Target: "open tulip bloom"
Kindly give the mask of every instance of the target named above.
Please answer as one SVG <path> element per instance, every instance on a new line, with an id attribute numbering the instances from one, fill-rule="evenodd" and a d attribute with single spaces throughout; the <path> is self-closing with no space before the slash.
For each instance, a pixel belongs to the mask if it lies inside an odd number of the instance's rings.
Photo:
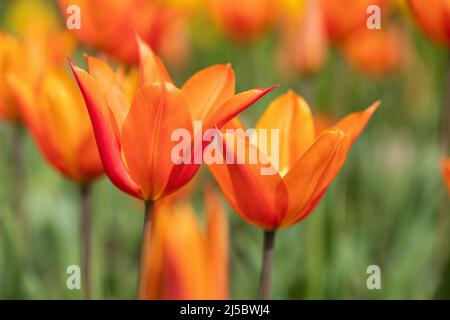
<path id="1" fill-rule="evenodd" d="M 301 97 L 290 91 L 273 101 L 257 123 L 256 129 L 279 130 L 279 141 L 268 139 L 268 146 L 263 149 L 260 143 L 255 143 L 246 137 L 238 134 L 221 133 L 219 137 L 222 142 L 227 157 L 234 157 L 234 161 L 229 161 L 225 164 L 213 164 L 208 166 L 220 186 L 225 196 L 236 212 L 248 222 L 265 230 L 264 253 L 260 296 L 266 299 L 270 293 L 270 267 L 273 248 L 274 232 L 280 228 L 292 226 L 308 216 L 318 204 L 327 189 L 342 167 L 351 146 L 364 128 L 378 106 L 378 102 L 361 112 L 351 114 L 330 128 L 318 134 L 315 132 L 313 116 L 308 105 Z M 279 142 L 279 162 L 277 167 L 273 166 L 272 171 L 276 174 L 262 174 L 273 156 L 262 150 L 274 150 L 270 145 Z M 237 159 L 240 152 L 248 155 L 256 152 L 263 161 L 250 164 Z M 240 151 L 239 146 L 246 149 Z"/>
<path id="2" fill-rule="evenodd" d="M 200 164 L 192 162 L 173 163 L 172 150 L 178 142 L 172 140 L 172 133 L 178 129 L 186 130 L 194 136 L 193 121 L 201 121 L 203 129 L 221 127 L 272 89 L 254 89 L 235 95 L 235 75 L 230 65 L 215 65 L 204 69 L 194 74 L 180 89 L 175 86 L 161 60 L 145 43 L 138 39 L 140 61 L 139 65 L 140 83 L 136 85 L 134 94 L 126 93 L 123 81 L 104 61 L 88 56 L 89 73 L 70 63 L 86 103 L 89 113 L 105 173 L 117 188 L 146 202 L 144 234 L 149 231 L 150 205 L 152 201 L 163 198 L 181 188 L 194 176 Z M 203 149 L 207 144 L 199 146 Z"/>

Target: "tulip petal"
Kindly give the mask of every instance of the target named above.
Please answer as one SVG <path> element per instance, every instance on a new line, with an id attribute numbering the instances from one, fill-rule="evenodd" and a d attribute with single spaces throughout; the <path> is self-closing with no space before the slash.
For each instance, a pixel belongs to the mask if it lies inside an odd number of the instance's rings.
<path id="1" fill-rule="evenodd" d="M 261 98 L 271 91 L 277 87 L 276 85 L 266 89 L 254 89 L 243 92 L 236 95 L 231 98 L 222 105 L 219 109 L 212 113 L 205 119 L 203 127 L 208 129 L 216 127 L 220 129 L 223 126 L 235 117 L 240 113 L 249 107 Z"/>
<path id="2" fill-rule="evenodd" d="M 446 13 L 446 7 L 449 7 L 448 1 L 431 1 L 429 2 L 421 0 L 408 0 L 408 3 L 418 23 L 422 29 L 428 36 L 437 41 L 441 43 L 449 43 L 450 35 L 446 34 L 445 25 L 448 21 L 448 15 L 445 14 L 450 12 L 448 10 Z"/>
<path id="3" fill-rule="evenodd" d="M 268 230 L 272 230 L 278 227 L 287 205 L 287 191 L 281 178 L 277 171 L 269 165 L 264 165 L 268 163 L 264 155 L 254 145 L 250 143 L 248 138 L 232 134 L 217 134 L 219 145 L 223 145 L 225 153 L 222 152 L 224 159 L 228 158 L 233 160 L 231 164 L 211 164 L 208 167 L 219 184 L 223 192 L 233 207 L 244 219 L 253 224 Z M 251 163 L 250 159 L 252 154 L 257 157 L 256 163 Z M 264 170 L 271 170 L 273 174 L 263 174 Z"/>
<path id="4" fill-rule="evenodd" d="M 216 299 L 228 299 L 228 287 L 228 229 L 227 212 L 221 201 L 219 194 L 215 189 L 208 189 L 205 193 L 204 204 L 207 217 L 207 243 L 206 241 L 208 257 L 211 264 L 211 283 L 215 283 L 214 288 L 209 288 L 211 292 L 211 298 Z"/>
<path id="5" fill-rule="evenodd" d="M 291 91 L 279 97 L 272 102 L 260 118 L 256 126 L 256 130 L 263 129 L 269 130 L 279 129 L 279 140 L 274 143 L 280 143 L 279 149 L 280 151 L 280 164 L 279 171 L 283 173 L 288 172 L 296 163 L 305 152 L 311 146 L 314 141 L 315 137 L 314 120 L 310 108 L 304 99 Z M 271 143 L 270 134 L 268 134 L 268 143 L 267 150 L 271 150 Z"/>
<path id="6" fill-rule="evenodd" d="M 114 185 L 115 185 L 121 190 L 134 196 L 138 196 L 139 192 L 139 188 L 130 176 L 122 160 L 119 142 L 115 133 L 112 113 L 108 107 L 105 93 L 101 88 L 98 82 L 90 75 L 83 70 L 74 66 L 70 60 L 69 62 L 84 98 L 91 120 L 100 156 L 101 157 L 105 172 L 109 177 Z"/>
<path id="7" fill-rule="evenodd" d="M 333 160 L 338 157 L 344 138 L 344 134 L 341 130 L 324 131 L 309 149 L 286 175 L 283 179 L 289 194 L 289 204 L 287 214 L 283 219 L 282 226 L 286 227 L 291 225 L 295 222 L 306 216 L 307 212 L 305 211 L 314 196 L 318 186 L 323 183 L 322 178 L 326 172 L 335 166 Z M 332 181 L 330 179 L 325 182 L 328 184 Z"/>
<path id="8" fill-rule="evenodd" d="M 164 81 L 171 83 L 173 82 L 164 64 L 160 58 L 154 54 L 151 48 L 138 36 L 136 36 L 138 46 L 139 50 L 139 58 L 140 78 L 141 86 Z"/>
<path id="9" fill-rule="evenodd" d="M 192 123 L 186 99 L 182 91 L 169 83 L 163 82 L 142 87 L 136 94 L 128 115 L 124 122 L 121 135 L 123 152 L 130 174 L 141 188 L 141 196 L 147 200 L 156 200 L 161 196 L 166 186 L 173 167 L 172 150 L 178 142 L 170 140 L 175 129 L 187 129 L 192 137 Z"/>
<path id="10" fill-rule="evenodd" d="M 319 202 L 331 182 L 337 175 L 344 164 L 348 153 L 353 143 L 363 130 L 378 107 L 380 103 L 376 102 L 364 111 L 360 112 L 356 112 L 347 116 L 332 127 L 332 130 L 342 130 L 344 135 L 344 140 L 336 155 L 332 161 L 327 171 L 323 173 L 320 183 L 318 184 L 309 204 L 303 211 L 301 219 L 311 212 Z"/>
<path id="11" fill-rule="evenodd" d="M 162 280 L 163 284 L 163 290 L 162 295 L 163 299 L 209 299 L 207 293 L 211 289 L 210 276 L 210 270 L 208 267 L 208 257 L 206 253 L 206 246 L 204 233 L 196 219 L 195 213 L 189 203 L 178 207 L 173 215 L 171 229 L 168 233 L 165 243 L 165 250 L 163 258 L 164 262 L 164 272 Z"/>
<path id="12" fill-rule="evenodd" d="M 214 114 L 225 102 L 234 96 L 235 90 L 235 76 L 233 70 L 229 64 L 225 65 L 220 64 L 206 68 L 196 73 L 183 85 L 182 90 L 186 95 L 187 97 L 193 120 L 203 120 L 212 114 Z"/>
<path id="13" fill-rule="evenodd" d="M 88 63 L 89 73 L 98 83 L 101 89 L 107 93 L 106 96 L 107 104 L 114 116 L 118 127 L 121 128 L 123 122 L 129 110 L 129 104 L 127 103 L 125 95 L 120 82 L 116 75 L 106 62 L 91 56 L 86 56 Z"/>
<path id="14" fill-rule="evenodd" d="M 30 84 L 15 76 L 10 74 L 8 75 L 6 80 L 20 115 L 30 132 L 33 139 L 39 147 L 46 159 L 62 172 L 66 169 L 62 157 L 51 144 L 49 139 L 46 139 L 43 130 L 43 123 L 38 117 L 35 106 L 38 106 L 37 99 L 32 87 Z"/>
<path id="15" fill-rule="evenodd" d="M 351 114 L 340 121 L 335 125 L 321 135 L 290 172 L 286 175 L 284 180 L 288 188 L 290 201 L 288 214 L 283 223 L 284 226 L 291 225 L 305 218 L 316 206 L 333 180 L 337 175 L 345 162 L 346 157 L 351 146 L 365 127 L 380 103 L 376 102 L 364 111 Z M 302 193 L 305 195 L 300 198 L 294 195 Z M 333 134 L 338 134 L 334 138 L 328 135 Z"/>
<path id="16" fill-rule="evenodd" d="M 377 101 L 365 110 L 360 112 L 356 112 L 349 115 L 342 119 L 337 123 L 329 129 L 339 129 L 343 131 L 347 140 L 345 144 L 348 150 L 358 137 L 369 121 L 379 106 L 381 101 Z"/>

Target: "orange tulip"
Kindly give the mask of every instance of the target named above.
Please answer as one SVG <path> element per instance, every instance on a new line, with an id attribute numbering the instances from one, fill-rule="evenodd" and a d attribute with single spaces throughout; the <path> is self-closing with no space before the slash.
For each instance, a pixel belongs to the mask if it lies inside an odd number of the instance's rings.
<path id="1" fill-rule="evenodd" d="M 441 166 L 442 172 L 447 189 L 447 190 L 450 196 L 450 158 L 449 158 L 442 160 Z"/>
<path id="2" fill-rule="evenodd" d="M 277 1 L 271 0 L 242 0 L 238 1 L 220 0 L 209 0 L 209 10 L 212 18 L 223 32 L 238 41 L 247 42 L 251 41 L 258 37 L 268 29 L 275 21 L 276 15 L 278 10 Z"/>
<path id="3" fill-rule="evenodd" d="M 47 160 L 66 177 L 82 185 L 89 183 L 103 172 L 102 166 L 89 119 L 83 99 L 74 81 L 68 74 L 58 70 L 50 70 L 45 74 L 36 90 L 31 84 L 14 74 L 8 75 L 8 80 L 13 96 L 22 118 L 29 129 L 36 143 Z"/>
<path id="4" fill-rule="evenodd" d="M 45 32 L 28 32 L 24 37 L 20 38 L 4 33 L 0 32 L 0 118 L 13 122 L 20 122 L 21 120 L 5 77 L 10 74 L 20 77 L 25 80 L 33 87 L 37 85 L 46 69 L 50 66 L 57 66 L 63 62 L 65 55 L 71 52 L 74 47 L 74 42 L 68 33 L 55 30 L 48 30 Z"/>
<path id="5" fill-rule="evenodd" d="M 383 6 L 384 2 L 383 0 L 321 0 L 322 8 L 329 37 L 334 41 L 339 41 L 348 36 L 353 32 L 361 28 L 365 28 L 367 19 L 368 18 L 367 9 L 370 5 L 377 5 L 381 7 Z"/>
<path id="6" fill-rule="evenodd" d="M 343 165 L 350 147 L 364 128 L 378 106 L 378 102 L 364 111 L 349 115 L 330 128 L 317 135 L 314 129 L 314 122 L 309 105 L 300 97 L 291 91 L 273 101 L 257 123 L 256 129 L 280 129 L 279 160 L 279 165 L 277 169 L 272 163 L 268 164 L 276 174 L 270 175 L 261 175 L 261 168 L 265 166 L 269 159 L 269 153 L 264 153 L 261 145 L 252 143 L 247 139 L 239 135 L 231 135 L 226 133 L 225 145 L 227 154 L 231 153 L 235 158 L 234 164 L 222 165 L 218 164 L 210 165 L 210 169 L 226 197 L 237 213 L 248 222 L 269 231 L 290 226 L 297 223 L 309 215 L 318 204 L 328 187 Z M 245 145 L 245 155 L 255 151 L 259 154 L 259 159 L 265 159 L 256 164 L 238 164 L 233 143 L 240 145 Z M 263 150 L 272 150 L 270 144 L 279 142 L 268 139 L 269 146 Z"/>
<path id="7" fill-rule="evenodd" d="M 421 29 L 432 39 L 437 42 L 450 47 L 450 0 L 436 0 L 432 1 L 414 0 L 407 0 L 408 3 Z"/>
<path id="8" fill-rule="evenodd" d="M 172 82 L 161 60 L 142 41 L 138 40 L 140 51 L 140 85 L 132 99 L 126 99 L 121 82 L 107 64 L 101 60 L 88 56 L 89 73 L 71 64 L 72 68 L 84 97 L 90 116 L 105 171 L 109 178 L 119 189 L 143 200 L 156 200 L 172 193 L 187 183 L 199 168 L 198 164 L 179 163 L 174 165 L 170 153 L 177 142 L 171 140 L 173 130 L 183 128 L 193 135 L 193 121 L 202 121 L 204 129 L 220 127 L 272 89 L 254 89 L 235 95 L 235 79 L 233 69 L 228 65 L 217 65 L 201 70 L 194 75 L 179 89 Z"/>
<path id="9" fill-rule="evenodd" d="M 344 55 L 352 67 L 359 72 L 373 75 L 377 75 L 395 71 L 400 67 L 403 60 L 403 50 L 402 37 L 399 30 L 393 28 L 389 29 L 373 30 L 363 29 L 358 32 L 353 33 L 342 45 L 342 50 Z"/>
<path id="10" fill-rule="evenodd" d="M 299 72 L 312 73 L 319 71 L 325 62 L 328 49 L 328 38 L 321 9 L 320 4 L 317 0 L 307 0 L 305 4 L 305 8 L 301 14 L 291 11 L 287 12 L 285 17 L 282 22 L 280 52 L 280 61 L 285 71 L 288 72 L 294 70 Z"/>
<path id="11" fill-rule="evenodd" d="M 73 29 L 74 33 L 81 42 L 90 47 L 100 49 L 121 62 L 128 64 L 138 62 L 138 48 L 134 39 L 134 33 L 138 34 L 158 52 L 175 63 L 186 59 L 189 51 L 189 45 L 185 18 L 180 11 L 168 6 L 157 0 L 97 0 L 93 1 L 83 0 L 58 0 L 61 11 L 67 19 L 71 15 L 66 11 L 69 6 L 76 5 L 80 8 L 81 16 L 81 21 L 80 29 Z"/>
<path id="12" fill-rule="evenodd" d="M 222 205 L 216 192 L 208 191 L 205 197 L 205 211 L 207 215 L 207 231 L 203 231 L 197 220 L 192 206 L 186 203 L 174 204 L 168 203 L 165 199 L 155 204 L 154 223 L 151 234 L 152 240 L 150 244 L 147 243 L 146 258 L 142 266 L 146 271 L 141 283 L 139 295 L 141 299 L 181 299 L 185 300 L 198 299 L 228 299 L 228 229 L 225 209 Z"/>

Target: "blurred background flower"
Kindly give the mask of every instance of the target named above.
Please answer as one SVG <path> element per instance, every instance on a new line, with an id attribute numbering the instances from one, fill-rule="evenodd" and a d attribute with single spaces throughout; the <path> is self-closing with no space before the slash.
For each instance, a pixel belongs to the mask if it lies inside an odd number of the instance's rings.
<path id="1" fill-rule="evenodd" d="M 205 226 L 200 224 L 192 206 L 187 201 L 174 203 L 163 200 L 155 204 L 154 223 L 148 244 L 147 255 L 141 266 L 145 271 L 140 289 L 140 299 L 225 299 L 229 298 L 228 287 L 228 231 L 227 214 L 220 197 L 216 191 L 211 188 L 205 192 L 204 200 Z"/>
<path id="2" fill-rule="evenodd" d="M 62 15 L 69 16 L 67 8 L 72 5 L 76 5 L 80 8 L 81 16 L 81 29 L 74 29 L 74 33 L 81 42 L 90 48 L 99 49 L 110 55 L 117 60 L 126 64 L 136 63 L 138 59 L 138 48 L 134 39 L 136 33 L 156 51 L 167 60 L 177 66 L 183 64 L 189 56 L 189 42 L 186 27 L 186 21 L 183 12 L 158 0 L 134 0 L 118 1 L 58 0 Z"/>

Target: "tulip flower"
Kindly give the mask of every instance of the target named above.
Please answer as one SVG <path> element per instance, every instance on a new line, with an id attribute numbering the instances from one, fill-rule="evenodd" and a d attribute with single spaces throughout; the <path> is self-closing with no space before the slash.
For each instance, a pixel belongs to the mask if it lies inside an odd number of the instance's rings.
<path id="1" fill-rule="evenodd" d="M 450 1 L 446 0 L 437 0 L 428 2 L 420 0 L 406 0 L 410 7 L 417 22 L 421 28 L 431 39 L 450 48 Z"/>
<path id="2" fill-rule="evenodd" d="M 450 196 L 450 158 L 449 158 L 442 160 L 441 166 L 442 172 L 447 189 L 447 190 Z"/>
<path id="3" fill-rule="evenodd" d="M 119 1 L 101 0 L 92 1 L 86 0 L 58 0 L 59 6 L 63 15 L 68 19 L 74 14 L 70 8 L 75 5 L 80 9 L 80 29 L 74 28 L 73 32 L 82 43 L 89 47 L 99 49 L 125 64 L 137 63 L 138 59 L 138 48 L 134 39 L 134 33 L 139 34 L 155 50 L 174 63 L 180 63 L 188 58 L 190 44 L 188 37 L 185 17 L 181 11 L 168 6 L 157 0 L 123 0 Z"/>
<path id="4" fill-rule="evenodd" d="M 240 42 L 251 42 L 257 38 L 273 25 L 278 11 L 277 1 L 271 0 L 243 0 L 239 1 L 217 0 L 208 0 L 209 6 L 209 11 L 212 18 L 223 32 L 231 38 Z"/>
<path id="5" fill-rule="evenodd" d="M 173 162 L 172 151 L 178 142 L 172 140 L 172 135 L 175 130 L 182 129 L 195 137 L 193 121 L 201 121 L 203 129 L 219 128 L 272 89 L 254 89 L 235 95 L 235 75 L 230 65 L 216 65 L 203 69 L 195 74 L 179 89 L 173 83 L 160 58 L 154 54 L 148 46 L 138 39 L 140 51 L 140 83 L 132 98 L 126 99 L 121 81 L 106 63 L 101 60 L 88 56 L 89 73 L 71 64 L 88 109 L 105 172 L 113 183 L 121 190 L 135 197 L 144 200 L 146 204 L 144 229 L 148 228 L 152 201 L 163 198 L 184 186 L 193 177 L 200 165 L 192 162 Z M 192 147 L 191 157 L 208 143 Z"/>
<path id="6" fill-rule="evenodd" d="M 314 121 L 308 104 L 299 96 L 290 91 L 272 102 L 260 118 L 256 126 L 257 133 L 261 129 L 271 130 L 280 129 L 279 141 L 273 141 L 271 137 L 267 140 L 267 146 L 262 145 L 260 138 L 257 144 L 238 134 L 221 134 L 227 156 L 235 160 L 232 164 L 215 164 L 208 166 L 225 196 L 236 212 L 248 222 L 265 230 L 264 255 L 260 296 L 266 299 L 270 293 L 270 267 L 273 248 L 274 234 L 276 230 L 294 225 L 307 217 L 318 204 L 329 186 L 342 167 L 351 146 L 364 128 L 378 106 L 378 102 L 361 112 L 351 114 L 317 136 L 314 129 Z M 258 154 L 260 161 L 255 164 L 239 163 L 237 156 L 239 152 L 245 152 L 245 156 L 252 152 Z M 278 167 L 268 160 L 278 155 L 270 154 L 265 150 L 273 150 L 271 144 L 279 144 L 279 163 Z M 262 168 L 268 166 L 275 174 L 262 175 Z M 241 145 L 245 150 L 235 149 Z"/>
<path id="7" fill-rule="evenodd" d="M 54 69 L 47 72 L 44 76 L 40 85 L 37 90 L 27 82 L 13 75 L 8 77 L 9 83 L 22 118 L 31 133 L 34 140 L 44 156 L 51 165 L 66 177 L 80 185 L 87 185 L 95 179 L 103 172 L 102 165 L 83 98 L 76 84 L 68 73 Z"/>
<path id="8" fill-rule="evenodd" d="M 286 12 L 286 17 L 282 20 L 280 53 L 280 61 L 287 72 L 294 70 L 310 74 L 319 71 L 322 67 L 326 59 L 328 48 L 328 38 L 325 27 L 323 16 L 319 2 L 315 0 L 307 0 L 305 4 L 305 8 L 301 14 L 292 11 Z"/>
<path id="9" fill-rule="evenodd" d="M 403 60 L 404 60 L 402 38 L 399 30 L 393 28 L 389 29 L 373 30 L 364 29 L 354 33 L 343 43 L 342 48 L 343 53 L 351 66 L 356 70 L 364 74 L 375 75 L 380 75 L 395 71 L 400 67 Z"/>
<path id="10" fill-rule="evenodd" d="M 145 258 L 141 267 L 145 270 L 140 287 L 139 299 L 180 299 L 184 300 L 205 299 L 228 299 L 228 230 L 226 212 L 217 193 L 211 190 L 206 193 L 204 209 L 207 219 L 207 227 L 205 231 L 197 220 L 195 212 L 189 203 L 174 203 L 164 200 L 156 202 L 154 210 L 154 223 L 151 234 L 146 235 L 147 245 L 145 252 Z"/>
<path id="11" fill-rule="evenodd" d="M 27 243 L 27 221 L 25 211 L 23 207 L 23 199 L 26 194 L 25 185 L 26 172 L 25 167 L 24 142 L 24 130 L 18 109 L 7 81 L 7 75 L 14 75 L 23 79 L 33 86 L 38 84 L 45 69 L 49 66 L 59 65 L 74 46 L 74 42 L 69 33 L 59 28 L 57 18 L 53 17 L 46 1 L 24 0 L 10 2 L 6 8 L 4 16 L 4 25 L 14 34 L 8 34 L 0 30 L 0 120 L 10 123 L 13 128 L 11 139 L 11 173 L 12 207 L 15 213 L 23 239 L 23 243 Z"/>
<path id="12" fill-rule="evenodd" d="M 56 170 L 79 186 L 81 193 L 81 208 L 82 254 L 81 258 L 82 262 L 85 298 L 89 299 L 91 294 L 90 276 L 91 220 L 90 195 L 90 184 L 102 174 L 103 169 L 87 111 L 81 94 L 75 82 L 69 74 L 57 69 L 49 69 L 42 78 L 40 85 L 36 88 L 26 81 L 13 74 L 8 75 L 8 82 L 21 117 L 29 130 L 36 144 L 46 159 Z"/>
<path id="13" fill-rule="evenodd" d="M 381 7 L 386 3 L 382 0 L 320 0 L 325 20 L 326 27 L 331 40 L 338 42 L 347 37 L 353 32 L 362 28 L 366 28 L 366 23 L 368 16 L 367 10 L 369 6 L 374 5 Z"/>

